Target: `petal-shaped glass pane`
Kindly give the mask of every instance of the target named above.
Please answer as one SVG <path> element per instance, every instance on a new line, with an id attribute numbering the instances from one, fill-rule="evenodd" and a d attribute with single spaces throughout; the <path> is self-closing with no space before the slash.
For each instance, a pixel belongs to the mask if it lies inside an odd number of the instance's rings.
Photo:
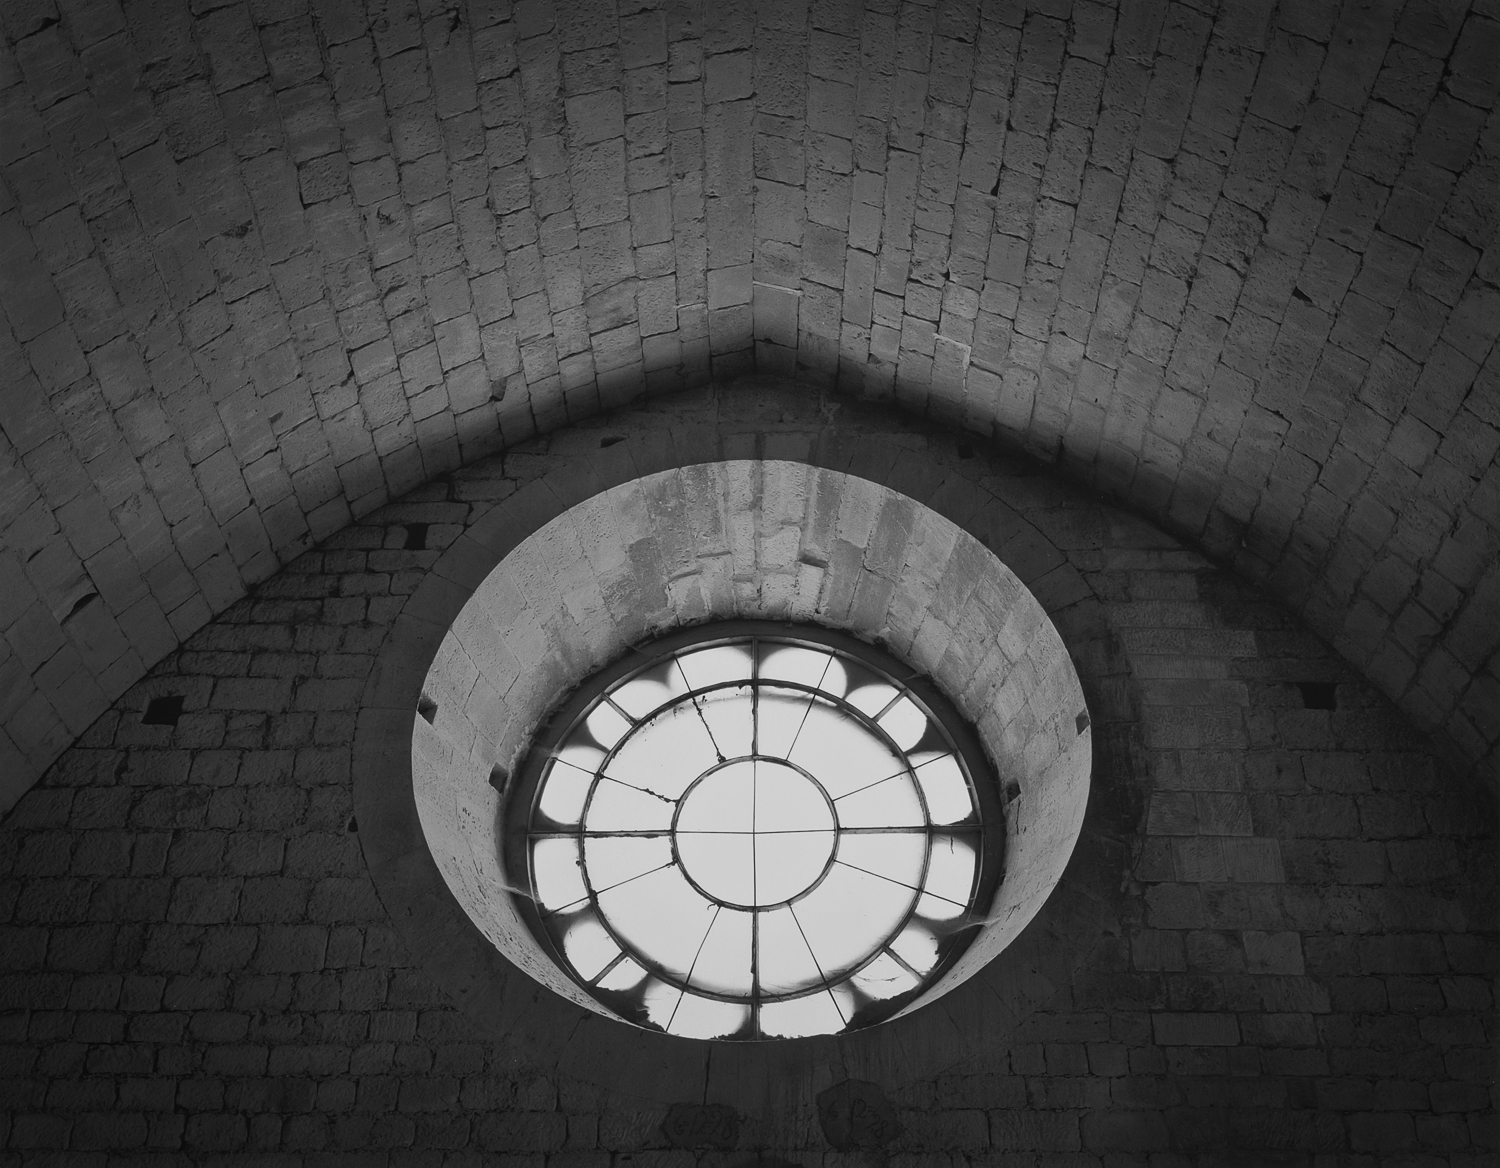
<path id="1" fill-rule="evenodd" d="M 887 679 L 876 671 L 854 659 L 841 656 L 840 661 L 844 668 L 846 676 L 845 694 L 846 698 L 862 689 L 875 685 L 888 684 Z M 895 695 L 895 690 L 891 689 L 890 697 Z"/>
<path id="2" fill-rule="evenodd" d="M 922 740 L 928 729 L 928 718 L 908 697 L 902 695 L 876 722 L 887 732 L 901 749 L 909 750 Z"/>
<path id="3" fill-rule="evenodd" d="M 903 833 L 894 832 L 878 834 L 843 834 L 839 842 L 838 858 L 842 862 L 915 890 L 922 885 L 923 869 L 928 843 L 925 833 L 911 832 Z"/>
<path id="4" fill-rule="evenodd" d="M 637 831 L 668 831 L 676 804 L 659 795 L 606 778 L 598 782 L 589 801 L 584 821 L 584 830 L 590 832 Z"/>
<path id="5" fill-rule="evenodd" d="M 760 754 L 780 758 L 786 758 L 798 736 L 812 700 L 810 695 L 771 686 L 760 686 L 757 714 L 757 736 L 756 749 Z"/>
<path id="6" fill-rule="evenodd" d="M 692 889 L 678 868 L 674 866 L 655 871 L 598 895 L 598 903 L 607 921 L 624 940 L 642 955 L 679 977 L 685 978 L 717 908 Z"/>
<path id="7" fill-rule="evenodd" d="M 787 900 L 802 893 L 821 877 L 833 852 L 835 840 L 834 831 L 761 834 L 754 835 L 755 857 L 755 904 L 772 904 Z"/>
<path id="8" fill-rule="evenodd" d="M 618 706 L 635 719 L 642 719 L 675 696 L 669 687 L 645 678 L 635 678 L 615 690 L 610 696 Z"/>
<path id="9" fill-rule="evenodd" d="M 863 959 L 880 946 L 897 927 L 915 899 L 915 893 L 890 882 L 836 862 L 819 886 L 792 907 L 821 969 L 832 978 Z"/>
<path id="10" fill-rule="evenodd" d="M 688 992 L 683 995 L 677 1007 L 675 1014 L 667 1028 L 669 1033 L 688 1037 L 704 1039 L 725 1037 L 737 1033 L 749 1020 L 749 1006 L 706 998 Z"/>
<path id="11" fill-rule="evenodd" d="M 586 898 L 587 892 L 580 867 L 577 841 L 572 838 L 544 838 L 534 842 L 532 849 L 532 867 L 537 899 L 543 909 L 554 910 L 576 903 Z"/>
<path id="12" fill-rule="evenodd" d="M 761 992 L 770 995 L 792 992 L 822 982 L 822 974 L 790 909 L 783 907 L 758 914 L 758 963 Z"/>
<path id="13" fill-rule="evenodd" d="M 623 782 L 675 799 L 701 774 L 718 762 L 718 754 L 700 716 L 691 702 L 685 700 L 638 728 L 620 748 L 610 761 L 605 773 Z"/>
<path id="14" fill-rule="evenodd" d="M 873 718 L 882 712 L 900 692 L 896 687 L 886 682 L 880 681 L 859 685 L 847 694 L 846 700 L 857 709 Z"/>
<path id="15" fill-rule="evenodd" d="M 806 719 L 788 757 L 815 776 L 834 798 L 906 770 L 904 761 L 863 724 L 829 704 L 818 702 L 806 711 Z"/>
<path id="16" fill-rule="evenodd" d="M 770 761 L 761 761 L 755 768 L 754 827 L 757 832 L 814 831 L 833 828 L 835 821 L 829 803 L 817 786 L 796 770 Z"/>
<path id="17" fill-rule="evenodd" d="M 717 899 L 740 905 L 753 905 L 755 900 L 754 837 L 749 834 L 678 834 L 677 839 L 678 854 L 685 869 L 704 892 Z"/>
<path id="18" fill-rule="evenodd" d="M 752 761 L 741 761 L 729 764 L 709 774 L 681 800 L 676 827 L 679 833 L 712 832 L 747 832 L 753 831 L 757 764 Z"/>
<path id="19" fill-rule="evenodd" d="M 646 969 L 628 956 L 603 975 L 596 984 L 602 989 L 620 992 L 638 986 L 647 975 Z"/>
<path id="20" fill-rule="evenodd" d="M 648 1021 L 664 1030 L 669 1025 L 682 996 L 682 990 L 653 976 L 648 978 L 641 992 L 641 999 Z"/>
<path id="21" fill-rule="evenodd" d="M 601 701 L 586 719 L 587 728 L 594 738 L 604 747 L 612 747 L 631 729 L 631 723 L 606 701 Z"/>
<path id="22" fill-rule="evenodd" d="M 874 1000 L 883 1001 L 916 988 L 921 983 L 912 973 L 887 954 L 882 953 L 850 978 L 850 984 Z"/>
<path id="23" fill-rule="evenodd" d="M 836 1006 L 846 1023 L 853 1018 L 859 1004 L 853 991 L 848 981 L 843 981 L 830 986 L 829 992 L 835 1002 Z"/>
<path id="24" fill-rule="evenodd" d="M 689 981 L 691 985 L 719 993 L 749 995 L 752 988 L 752 912 L 724 908 L 719 911 L 699 952 Z"/>
<path id="25" fill-rule="evenodd" d="M 562 943 L 565 954 L 583 980 L 590 980 L 608 965 L 621 951 L 592 912 L 588 911 L 569 924 Z"/>
<path id="26" fill-rule="evenodd" d="M 667 661 L 637 675 L 614 690 L 610 695 L 617 704 L 634 718 L 641 719 L 672 698 L 687 692 L 680 672 L 672 661 Z"/>
<path id="27" fill-rule="evenodd" d="M 937 836 L 933 840 L 930 852 L 927 876 L 924 886 L 926 892 L 951 902 L 961 909 L 969 903 L 976 866 L 976 858 L 973 843 L 961 837 Z"/>
<path id="28" fill-rule="evenodd" d="M 596 773 L 605 756 L 605 751 L 591 742 L 585 740 L 587 732 L 583 734 L 573 734 L 556 753 L 556 758 L 590 774 Z"/>
<path id="29" fill-rule="evenodd" d="M 902 775 L 834 800 L 841 826 L 846 828 L 861 827 L 923 827 L 925 823 L 920 802 L 908 776 Z"/>
<path id="30" fill-rule="evenodd" d="M 722 682 L 749 679 L 752 675 L 752 659 L 749 646 L 745 644 L 712 647 L 685 653 L 677 658 L 677 663 L 688 684 L 695 690 Z"/>
<path id="31" fill-rule="evenodd" d="M 584 843 L 584 858 L 590 884 L 598 894 L 672 863 L 670 838 L 664 835 L 655 837 L 586 837 Z"/>
<path id="32" fill-rule="evenodd" d="M 929 894 L 925 893 L 919 899 L 915 910 L 917 915 L 931 922 L 945 922 L 955 920 L 965 913 L 965 907 Z"/>
<path id="33" fill-rule="evenodd" d="M 760 1028 L 765 1037 L 795 1037 L 837 1033 L 844 1028 L 845 1020 L 828 991 L 820 991 L 803 997 L 781 1001 L 764 1003 L 760 1009 Z"/>
<path id="34" fill-rule="evenodd" d="M 946 753 L 952 753 L 952 745 L 946 733 L 936 721 L 929 719 L 926 732 L 916 744 L 906 750 L 908 758 L 914 767 Z"/>
<path id="35" fill-rule="evenodd" d="M 891 943 L 890 948 L 918 973 L 925 976 L 936 966 L 938 958 L 937 941 L 932 931 L 916 921 L 911 921 Z"/>
<path id="36" fill-rule="evenodd" d="M 945 754 L 915 767 L 914 773 L 924 792 L 931 820 L 935 824 L 954 824 L 969 818 L 974 809 L 967 783 L 954 755 Z"/>
<path id="37" fill-rule="evenodd" d="M 593 782 L 593 775 L 560 759 L 555 759 L 549 768 L 541 786 L 539 809 L 547 818 L 560 825 L 571 826 L 579 822 L 590 787 Z"/>
<path id="38" fill-rule="evenodd" d="M 747 686 L 712 691 L 698 698 L 703 719 L 718 750 L 727 759 L 751 754 L 754 727 L 751 688 Z"/>
<path id="39" fill-rule="evenodd" d="M 792 681 L 842 695 L 846 681 L 844 669 L 838 659 L 828 652 L 797 646 L 778 645 L 763 641 L 761 647 L 762 655 L 759 676 L 764 679 Z"/>

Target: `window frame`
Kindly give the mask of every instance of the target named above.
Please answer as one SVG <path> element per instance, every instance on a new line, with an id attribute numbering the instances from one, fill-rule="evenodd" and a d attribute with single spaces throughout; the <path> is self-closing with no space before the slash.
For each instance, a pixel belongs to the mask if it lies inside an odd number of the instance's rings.
<path id="1" fill-rule="evenodd" d="M 571 690 L 538 729 L 499 807 L 495 832 L 500 859 L 520 915 L 548 958 L 576 985 L 619 1021 L 661 1033 L 626 996 L 601 990 L 577 973 L 537 904 L 528 847 L 547 763 L 579 723 L 609 694 L 635 676 L 685 651 L 761 638 L 846 656 L 898 687 L 946 735 L 973 796 L 977 822 L 958 826 L 932 825 L 920 783 L 913 781 L 927 824 L 913 831 L 928 835 L 973 832 L 977 840 L 974 892 L 968 909 L 954 923 L 936 964 L 915 987 L 856 1014 L 835 1037 L 856 1033 L 911 1009 L 961 958 L 987 918 L 1004 875 L 1005 805 L 997 772 L 974 730 L 930 680 L 883 648 L 837 630 L 809 624 L 744 619 L 714 622 L 682 629 L 639 644 Z M 818 988 L 785 995 L 752 996 L 752 1004 L 815 993 L 841 983 L 885 952 L 889 937 L 859 964 Z M 624 952 L 670 985 L 680 981 L 616 936 Z M 712 1041 L 806 1041 L 829 1034 L 799 1038 L 766 1037 L 758 1032 L 758 1008 L 750 1009 L 757 1033 Z M 908 756 L 870 716 L 847 707 L 904 760 Z M 681 702 L 679 695 L 636 721 L 606 757 L 664 707 Z M 914 916 L 921 896 L 916 894 L 890 937 L 898 936 Z M 690 991 L 702 997 L 740 1002 L 745 998 L 718 994 L 695 985 Z M 588 895 L 602 924 L 614 935 L 591 887 Z M 776 686 L 818 693 L 813 687 L 777 679 Z M 581 815 L 577 832 L 548 834 L 585 834 Z M 931 845 L 923 860 L 925 872 Z"/>

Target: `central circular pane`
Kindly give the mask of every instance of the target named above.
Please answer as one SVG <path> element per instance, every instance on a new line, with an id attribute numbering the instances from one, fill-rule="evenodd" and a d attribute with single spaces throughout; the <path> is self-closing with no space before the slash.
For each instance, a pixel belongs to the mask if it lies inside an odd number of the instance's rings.
<path id="1" fill-rule="evenodd" d="M 822 877 L 834 855 L 837 825 L 829 800 L 821 786 L 794 767 L 770 758 L 741 758 L 708 772 L 680 800 L 675 831 L 676 848 L 687 877 L 710 897 L 736 907 L 761 907 L 789 901 L 808 891 Z"/>

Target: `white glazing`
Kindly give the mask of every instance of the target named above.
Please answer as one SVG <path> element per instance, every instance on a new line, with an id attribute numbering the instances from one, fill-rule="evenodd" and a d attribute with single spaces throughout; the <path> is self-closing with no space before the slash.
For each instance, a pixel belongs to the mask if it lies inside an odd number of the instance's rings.
<path id="1" fill-rule="evenodd" d="M 660 657 L 599 695 L 563 736 L 544 772 L 533 805 L 529 857 L 538 908 L 571 972 L 605 1002 L 672 1033 L 701 1038 L 790 1037 L 838 1032 L 860 1023 L 859 1014 L 918 991 L 943 960 L 944 944 L 969 914 L 978 874 L 981 827 L 971 783 L 952 743 L 905 686 L 844 653 L 787 640 L 748 637 Z"/>

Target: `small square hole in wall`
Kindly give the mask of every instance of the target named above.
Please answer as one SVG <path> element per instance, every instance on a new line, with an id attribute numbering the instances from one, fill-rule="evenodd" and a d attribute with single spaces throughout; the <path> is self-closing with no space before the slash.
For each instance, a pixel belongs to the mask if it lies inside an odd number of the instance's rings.
<path id="1" fill-rule="evenodd" d="M 1330 682 L 1295 682 L 1301 694 L 1303 706 L 1308 709 L 1333 710 L 1337 708 L 1335 684 Z"/>
<path id="2" fill-rule="evenodd" d="M 429 525 L 424 522 L 413 522 L 405 525 L 406 535 L 403 546 L 403 550 L 426 550 Z"/>
<path id="3" fill-rule="evenodd" d="M 150 699 L 141 719 L 143 725 L 155 725 L 176 726 L 183 711 L 184 695 L 164 695 Z"/>
<path id="4" fill-rule="evenodd" d="M 438 706 L 434 699 L 425 693 L 420 696 L 417 708 L 418 714 L 430 724 L 434 724 Z"/>

